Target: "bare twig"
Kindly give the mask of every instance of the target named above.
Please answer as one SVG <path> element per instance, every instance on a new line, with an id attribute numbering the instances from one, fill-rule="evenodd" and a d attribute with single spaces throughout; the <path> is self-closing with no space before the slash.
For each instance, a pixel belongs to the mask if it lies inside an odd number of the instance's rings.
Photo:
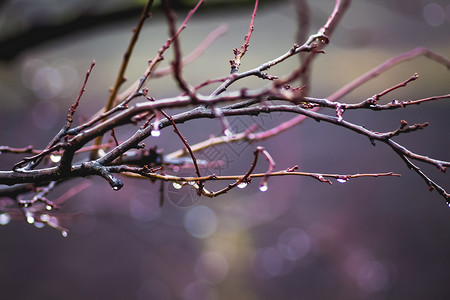
<path id="1" fill-rule="evenodd" d="M 230 60 L 231 68 L 230 74 L 238 73 L 241 62 L 242 57 L 244 56 L 247 51 L 252 33 L 254 30 L 254 21 L 255 19 L 258 6 L 258 0 L 256 0 L 255 3 L 254 9 L 252 15 L 248 32 L 244 39 L 244 43 L 241 47 L 241 49 L 234 48 L 233 50 L 235 57 L 234 59 Z"/>
<path id="2" fill-rule="evenodd" d="M 150 17 L 150 11 L 154 1 L 152 0 L 148 0 L 144 8 L 140 17 L 137 26 L 133 30 L 133 34 L 126 51 L 123 57 L 122 63 L 119 71 L 114 85 L 111 91 L 110 96 L 107 103 L 105 107 L 105 111 L 109 111 L 114 105 L 117 93 L 121 86 L 126 80 L 125 77 L 125 73 L 131 56 L 140 34 L 141 30 L 146 19 Z"/>
<path id="3" fill-rule="evenodd" d="M 71 126 L 73 121 L 73 116 L 79 104 L 79 102 L 85 90 L 87 82 L 94 66 L 95 66 L 95 60 L 93 60 L 85 76 L 85 79 L 77 97 L 75 101 L 69 110 L 68 114 L 66 118 L 66 123 L 57 134 L 49 143 L 43 151 L 39 154 L 31 158 L 25 159 L 21 162 L 31 161 L 26 167 L 26 169 L 31 169 L 37 166 L 47 154 L 52 152 L 60 147 L 54 147 L 67 133 Z M 21 165 L 16 163 L 15 168 Z"/>
<path id="4" fill-rule="evenodd" d="M 129 61 L 136 43 L 139 37 L 141 30 L 146 19 L 150 17 L 150 11 L 153 4 L 154 0 L 148 0 L 145 5 L 138 22 L 137 26 L 133 30 L 133 34 L 126 51 L 125 51 L 121 65 L 114 85 L 111 91 L 109 98 L 105 107 L 104 112 L 107 112 L 113 108 L 117 94 L 122 84 L 126 81 L 125 74 Z M 96 138 L 94 145 L 100 145 L 102 140 L 102 135 Z M 91 152 L 91 158 L 97 156 L 96 152 Z"/>
<path id="5" fill-rule="evenodd" d="M 394 57 L 387 60 L 375 68 L 360 76 L 354 80 L 338 90 L 327 98 L 331 101 L 337 101 L 357 88 L 361 86 L 370 80 L 378 76 L 387 70 L 395 66 L 400 63 L 404 62 L 422 55 L 443 65 L 450 69 L 450 61 L 444 57 L 428 49 L 424 48 L 418 48 L 398 55 Z"/>
<path id="6" fill-rule="evenodd" d="M 174 129 L 174 132 L 179 136 L 186 148 L 191 157 L 194 164 L 196 173 L 197 173 L 198 177 L 201 177 L 200 170 L 197 163 L 197 160 L 190 146 L 185 137 L 181 134 L 171 116 L 167 115 L 164 111 L 161 111 L 164 115 L 171 123 Z"/>
<path id="7" fill-rule="evenodd" d="M 310 18 L 310 10 L 309 5 L 307 0 L 297 0 L 294 2 L 296 5 L 296 11 L 298 23 L 296 38 L 296 42 L 305 41 L 308 37 L 310 26 L 311 21 Z M 310 87 L 310 68 L 307 68 L 301 78 L 301 83 L 304 88 L 303 93 L 306 97 L 309 93 Z M 307 53 L 300 53 L 299 56 L 301 65 L 304 65 L 307 58 Z"/>
<path id="8" fill-rule="evenodd" d="M 173 10 L 169 6 L 168 0 L 163 0 L 164 9 L 169 26 L 169 32 L 171 37 L 173 38 L 174 60 L 172 63 L 174 77 L 180 88 L 182 90 L 189 95 L 193 95 L 190 90 L 187 84 L 182 75 L 181 52 L 177 33 L 175 29 L 175 18 Z M 189 12 L 187 17 L 186 17 L 185 21 L 180 29 L 185 27 L 188 19 L 195 13 L 198 8 L 203 2 L 203 0 L 200 0 L 194 8 Z"/>

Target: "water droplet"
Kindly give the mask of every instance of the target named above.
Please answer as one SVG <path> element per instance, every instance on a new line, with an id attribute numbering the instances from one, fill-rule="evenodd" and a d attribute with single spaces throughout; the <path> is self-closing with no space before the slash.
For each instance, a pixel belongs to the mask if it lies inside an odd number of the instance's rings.
<path id="1" fill-rule="evenodd" d="M 264 192 L 268 190 L 268 186 L 266 182 L 264 182 L 264 183 L 260 185 L 260 188 L 259 186 L 260 191 Z"/>
<path id="2" fill-rule="evenodd" d="M 181 184 L 177 182 L 173 182 L 173 184 L 172 184 L 175 189 L 181 189 L 182 187 L 182 185 Z"/>
<path id="3" fill-rule="evenodd" d="M 155 137 L 159 137 L 161 133 L 160 130 L 152 130 L 151 133 L 152 136 Z"/>
<path id="4" fill-rule="evenodd" d="M 151 134 L 154 137 L 159 137 L 160 135 L 160 129 L 159 131 L 160 122 L 158 118 L 157 119 L 153 124 Z"/>
<path id="5" fill-rule="evenodd" d="M 50 157 L 51 161 L 55 163 L 56 163 L 60 162 L 61 158 L 61 155 L 59 155 L 51 154 Z"/>
<path id="6" fill-rule="evenodd" d="M 340 183 L 346 183 L 348 180 L 348 178 L 344 177 L 340 177 L 336 179 L 338 180 L 337 181 Z"/>
<path id="7" fill-rule="evenodd" d="M 34 222 L 33 226 L 34 225 L 36 228 L 42 228 L 46 225 L 44 223 L 40 222 Z"/>
<path id="8" fill-rule="evenodd" d="M 103 157 L 106 153 L 103 149 L 99 149 L 98 151 L 98 155 L 99 157 Z"/>
<path id="9" fill-rule="evenodd" d="M 6 213 L 2 213 L 4 214 L 0 214 L 0 225 L 5 225 L 9 223 L 11 219 L 11 217 Z"/>
<path id="10" fill-rule="evenodd" d="M 68 236 L 68 232 L 66 231 L 62 231 L 61 233 L 63 237 L 67 237 Z"/>
<path id="11" fill-rule="evenodd" d="M 173 169 L 174 172 L 179 172 L 180 168 L 179 166 L 174 166 Z"/>
<path id="12" fill-rule="evenodd" d="M 246 182 L 242 182 L 236 186 L 241 189 L 242 189 L 246 187 L 247 185 L 247 183 Z"/>
<path id="13" fill-rule="evenodd" d="M 48 222 L 50 220 L 50 216 L 47 214 L 42 214 L 40 217 L 40 219 L 44 222 Z"/>
<path id="14" fill-rule="evenodd" d="M 198 186 L 197 182 L 193 181 L 188 181 L 187 184 L 197 189 L 199 188 L 199 184 Z"/>
<path id="15" fill-rule="evenodd" d="M 26 219 L 29 224 L 33 224 L 35 221 L 35 219 L 32 213 L 28 212 L 26 212 Z"/>
<path id="16" fill-rule="evenodd" d="M 233 133 L 230 129 L 229 130 L 228 128 L 224 130 L 224 135 L 228 137 L 226 138 L 232 138 L 234 134 Z"/>
<path id="17" fill-rule="evenodd" d="M 113 186 L 113 190 L 117 191 L 118 190 L 121 188 L 118 186 Z"/>
<path id="18" fill-rule="evenodd" d="M 51 205 L 47 205 L 46 208 L 48 211 L 52 210 L 52 206 Z"/>

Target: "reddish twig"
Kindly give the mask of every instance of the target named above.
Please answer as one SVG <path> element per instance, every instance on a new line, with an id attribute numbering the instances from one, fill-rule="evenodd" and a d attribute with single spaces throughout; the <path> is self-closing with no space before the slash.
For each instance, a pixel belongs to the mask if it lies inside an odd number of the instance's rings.
<path id="1" fill-rule="evenodd" d="M 173 39 L 169 38 L 164 47 L 160 49 L 157 55 L 154 59 L 150 60 L 148 67 L 144 73 L 143 77 L 139 80 L 135 81 L 128 89 L 120 94 L 116 99 L 115 103 L 120 103 L 126 99 L 132 94 L 136 91 L 139 91 L 147 81 L 150 78 L 157 78 L 171 74 L 172 74 L 173 70 L 172 66 L 160 69 L 156 69 L 157 62 L 162 60 L 162 56 L 164 51 L 169 47 L 172 40 Z M 182 59 L 182 65 L 184 66 L 198 58 L 209 46 L 215 40 L 226 32 L 226 26 L 221 26 L 211 32 L 191 53 Z M 178 35 L 181 32 L 182 28 L 180 27 L 178 31 Z"/>
<path id="2" fill-rule="evenodd" d="M 233 49 L 234 54 L 235 58 L 229 61 L 231 65 L 231 69 L 230 74 L 238 73 L 241 62 L 242 57 L 244 56 L 247 51 L 252 33 L 254 30 L 254 22 L 256 15 L 258 4 L 258 0 L 256 0 L 255 3 L 254 9 L 252 15 L 248 32 L 244 39 L 244 44 L 242 45 L 240 50 L 236 48 Z"/>
<path id="3" fill-rule="evenodd" d="M 197 163 L 197 160 L 189 144 L 186 139 L 181 133 L 172 118 L 172 117 L 167 114 L 163 111 L 160 112 L 171 122 L 171 123 L 174 129 L 174 131 L 179 137 L 185 146 L 191 157 L 195 168 L 196 173 L 198 177 L 201 177 L 201 173 Z M 199 181 L 199 194 L 201 194 L 203 190 L 203 183 Z"/>
<path id="4" fill-rule="evenodd" d="M 50 153 L 61 148 L 60 146 L 54 147 L 63 137 L 67 135 L 67 133 L 71 126 L 73 121 L 73 116 L 79 104 L 79 102 L 85 90 L 87 82 L 94 66 L 95 66 L 95 59 L 91 63 L 90 67 L 86 73 L 84 82 L 75 101 L 69 110 L 68 114 L 66 118 L 66 123 L 56 135 L 48 144 L 44 150 L 39 154 L 29 158 L 25 158 L 19 163 L 14 166 L 15 169 L 25 162 L 31 162 L 24 168 L 31 169 L 36 167 L 48 153 Z"/>
<path id="5" fill-rule="evenodd" d="M 373 69 L 362 75 L 338 90 L 328 97 L 327 98 L 331 101 L 337 101 L 357 88 L 361 86 L 370 80 L 378 76 L 389 69 L 401 63 L 417 57 L 422 55 L 436 62 L 445 66 L 450 70 L 450 61 L 444 57 L 428 49 L 424 48 L 417 48 L 407 52 L 403 53 L 396 56 L 387 60 L 383 63 Z"/>
<path id="6" fill-rule="evenodd" d="M 116 97 L 119 90 L 123 83 L 126 81 L 125 74 L 130 58 L 138 39 L 145 20 L 150 17 L 150 11 L 153 4 L 154 0 L 148 0 L 145 5 L 138 22 L 137 26 L 133 30 L 133 34 L 128 46 L 124 54 L 122 61 L 116 80 L 104 109 L 104 112 L 108 112 L 110 110 L 114 107 Z M 95 145 L 100 145 L 102 141 L 102 136 L 98 136 L 94 142 Z M 91 158 L 97 156 L 96 152 L 91 152 Z"/>
<path id="7" fill-rule="evenodd" d="M 260 152 L 265 156 L 269 164 L 269 167 L 267 173 L 266 171 L 266 176 L 264 176 L 260 184 L 260 185 L 259 189 L 262 191 L 267 191 L 268 187 L 267 182 L 268 178 L 273 171 L 275 164 L 275 162 L 269 153 L 262 147 L 260 146 L 256 149 Z"/>
<path id="8" fill-rule="evenodd" d="M 80 193 L 87 188 L 92 185 L 92 181 L 83 181 L 83 182 L 69 189 L 59 197 L 52 201 L 54 204 L 59 206 L 65 203 L 69 199 Z"/>
<path id="9" fill-rule="evenodd" d="M 396 85 L 385 90 L 380 93 L 373 96 L 372 99 L 375 101 L 377 101 L 383 96 L 401 87 L 405 87 L 408 83 L 415 80 L 419 77 L 417 73 L 415 73 L 415 74 L 406 80 Z"/>
<path id="10" fill-rule="evenodd" d="M 187 84 L 182 75 L 182 69 L 181 71 L 182 66 L 181 59 L 181 51 L 178 38 L 178 35 L 175 29 L 175 18 L 174 13 L 169 4 L 167 0 L 162 1 L 164 5 L 164 9 L 169 26 L 169 31 L 170 35 L 173 39 L 174 53 L 174 61 L 172 62 L 172 66 L 174 70 L 173 74 L 176 81 L 181 90 L 182 90 L 189 95 L 193 95 L 190 90 Z M 199 0 L 197 4 L 188 14 L 185 20 L 179 29 L 185 28 L 187 22 L 190 18 L 196 11 L 203 2 L 203 0 Z"/>
<path id="11" fill-rule="evenodd" d="M 121 66 L 119 71 L 114 85 L 111 91 L 110 96 L 107 103 L 105 107 L 105 111 L 109 111 L 114 105 L 117 93 L 121 86 L 126 80 L 125 77 L 125 73 L 132 53 L 139 37 L 141 30 L 146 19 L 150 17 L 150 11 L 154 1 L 152 0 L 148 0 L 142 12 L 137 25 L 133 30 L 133 34 L 128 46 L 124 54 Z"/>
<path id="12" fill-rule="evenodd" d="M 310 22 L 311 24 L 310 16 L 311 14 L 308 2 L 307 0 L 297 0 L 293 2 L 295 2 L 296 6 L 296 11 L 298 23 L 296 38 L 296 42 L 299 43 L 302 41 L 307 40 L 310 28 Z M 304 88 L 302 92 L 306 97 L 309 93 L 310 79 L 310 68 L 307 68 L 304 72 L 300 79 L 301 79 L 301 83 Z M 306 62 L 308 56 L 307 53 L 300 53 L 299 56 L 301 65 L 305 65 L 305 60 Z"/>

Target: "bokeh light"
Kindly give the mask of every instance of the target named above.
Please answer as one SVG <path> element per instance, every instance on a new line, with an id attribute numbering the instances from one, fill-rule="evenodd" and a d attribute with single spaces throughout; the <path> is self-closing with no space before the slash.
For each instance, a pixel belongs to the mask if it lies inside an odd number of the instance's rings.
<path id="1" fill-rule="evenodd" d="M 161 212 L 161 208 L 159 204 L 159 200 L 158 200 L 153 193 L 144 190 L 137 193 L 130 201 L 129 205 L 130 215 L 137 221 L 145 223 L 154 220 L 159 216 Z"/>
<path id="2" fill-rule="evenodd" d="M 348 273 L 356 282 L 359 287 L 366 292 L 371 293 L 387 289 L 389 287 L 394 283 L 396 275 L 395 269 L 391 263 L 375 259 L 374 255 L 368 249 L 356 249 L 351 252 L 345 263 L 345 268 Z"/>
<path id="3" fill-rule="evenodd" d="M 149 279 L 142 282 L 137 291 L 137 300 L 157 299 L 160 300 L 168 300 L 173 299 L 169 288 L 163 281 L 154 279 Z"/>
<path id="4" fill-rule="evenodd" d="M 276 247 L 262 247 L 264 248 L 257 249 L 254 255 L 253 260 L 252 266 L 253 274 L 257 277 L 263 279 L 267 279 L 283 275 L 287 272 L 290 267 L 285 259 L 280 254 Z"/>
<path id="5" fill-rule="evenodd" d="M 203 252 L 196 262 L 195 267 L 195 271 L 199 279 L 206 282 L 210 284 L 215 284 L 220 282 L 225 279 L 227 275 L 229 267 L 226 258 L 222 254 L 215 252 Z"/>
<path id="6" fill-rule="evenodd" d="M 195 237 L 200 238 L 205 238 L 211 235 L 216 231 L 217 223 L 217 217 L 214 211 L 207 207 L 202 205 L 200 205 L 189 209 L 184 218 L 184 226 L 188 233 Z"/>
<path id="7" fill-rule="evenodd" d="M 282 256 L 287 259 L 292 261 L 297 260 L 301 258 L 307 254 L 310 249 L 311 245 L 310 238 L 306 232 L 299 228 L 288 228 L 281 233 L 278 239 L 277 249 Z"/>
<path id="8" fill-rule="evenodd" d="M 6 225 L 10 222 L 11 218 L 7 213 L 1 213 L 0 216 L 0 225 Z"/>
<path id="9" fill-rule="evenodd" d="M 446 14 L 445 10 L 440 4 L 433 2 L 429 3 L 427 3 L 423 8 L 423 17 L 426 23 L 430 25 L 431 26 L 436 27 L 440 26 L 444 23 L 446 18 Z"/>
<path id="10" fill-rule="evenodd" d="M 34 105 L 32 112 L 32 117 L 35 125 L 40 129 L 44 129 L 44 130 L 53 128 L 57 124 L 60 119 L 61 115 L 61 111 L 56 103 L 50 100 L 41 100 Z"/>
<path id="11" fill-rule="evenodd" d="M 196 281 L 187 285 L 184 290 L 182 299 L 185 300 L 196 300 L 200 299 L 207 300 L 218 300 L 217 294 L 213 288 L 207 284 L 201 281 Z"/>

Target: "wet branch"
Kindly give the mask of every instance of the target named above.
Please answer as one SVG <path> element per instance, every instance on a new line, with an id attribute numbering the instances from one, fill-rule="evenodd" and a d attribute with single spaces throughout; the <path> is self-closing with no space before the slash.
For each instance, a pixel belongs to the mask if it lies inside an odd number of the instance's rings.
<path id="1" fill-rule="evenodd" d="M 73 124 L 73 118 L 94 66 L 92 62 L 78 96 L 69 110 L 65 123 L 44 149 L 38 150 L 32 145 L 24 147 L 0 146 L 1 154 L 7 153 L 21 156 L 11 170 L 0 170 L 0 198 L 10 198 L 11 207 L 0 207 L 0 213 L 20 214 L 27 223 L 42 222 L 67 234 L 67 229 L 57 224 L 55 210 L 69 198 L 87 187 L 88 183 L 72 186 L 68 183 L 72 178 L 100 177 L 114 190 L 120 190 L 124 185 L 120 177 L 175 183 L 180 186 L 187 185 L 196 190 L 198 195 L 211 198 L 220 196 L 235 188 L 244 188 L 256 178 L 260 179 L 259 187 L 262 192 L 267 191 L 271 177 L 290 176 L 306 176 L 323 183 L 343 182 L 362 177 L 401 176 L 393 172 L 350 174 L 334 174 L 301 171 L 295 163 L 287 169 L 275 169 L 276 153 L 270 153 L 257 142 L 276 136 L 308 119 L 334 125 L 366 137 L 370 143 L 385 143 L 405 164 L 422 179 L 430 190 L 435 190 L 450 204 L 450 195 L 415 163 L 431 165 L 441 172 L 445 172 L 450 162 L 418 154 L 397 142 L 399 136 L 427 129 L 428 122 L 410 124 L 401 119 L 398 126 L 386 132 L 377 132 L 360 124 L 348 121 L 345 114 L 347 110 L 371 110 L 380 112 L 395 109 L 408 109 L 409 106 L 450 99 L 450 94 L 435 95 L 420 99 L 383 101 L 389 93 L 406 88 L 420 77 L 416 74 L 384 88 L 378 93 L 356 103 L 346 103 L 344 96 L 395 65 L 422 54 L 450 69 L 449 60 L 423 47 L 394 57 L 346 85 L 325 99 L 308 96 L 313 61 L 322 55 L 342 17 L 350 5 L 350 0 L 336 0 L 334 9 L 324 25 L 308 37 L 302 29 L 297 36 L 304 38 L 296 44 L 286 46 L 286 52 L 247 71 L 241 71 L 241 61 L 249 48 L 258 6 L 256 0 L 250 19 L 250 24 L 242 46 L 233 50 L 235 58 L 231 60 L 231 73 L 218 78 L 204 78 L 199 85 L 191 87 L 182 73 L 183 66 L 203 53 L 210 43 L 224 32 L 224 26 L 215 30 L 189 55 L 183 58 L 179 36 L 197 10 L 201 9 L 202 0 L 191 10 L 177 30 L 175 16 L 167 1 L 163 1 L 170 36 L 152 58 L 143 64 L 144 73 L 119 96 L 118 91 L 125 80 L 124 74 L 145 19 L 149 17 L 153 1 L 149 0 L 143 11 L 123 58 L 121 67 L 105 108 L 87 121 L 77 125 Z M 219 176 L 208 171 L 204 166 L 219 165 L 221 161 L 204 161 L 198 158 L 197 153 L 210 147 L 246 141 L 253 144 L 253 160 L 245 173 Z M 209 137 L 196 144 L 190 144 L 177 125 L 199 119 L 209 122 L 222 122 L 223 135 Z M 232 132 L 227 117 L 255 116 L 282 112 L 280 124 L 263 132 L 255 124 L 239 132 Z M 173 96 L 156 99 L 151 90 L 145 87 L 147 80 L 170 73 L 179 89 Z M 183 144 L 182 148 L 172 153 L 163 153 L 157 138 L 171 127 Z M 299 66 L 290 74 L 268 75 L 269 69 L 299 55 L 303 55 Z M 261 85 L 254 89 L 243 88 L 232 90 L 232 84 L 251 76 L 261 79 Z M 297 0 L 297 13 L 302 19 L 305 27 L 310 23 L 306 0 Z M 170 47 L 174 52 L 174 59 L 168 68 L 156 70 Z M 55 186 L 67 184 L 67 192 L 59 198 L 53 199 L 52 193 Z M 174 170 L 181 167 L 194 169 L 196 176 L 181 176 Z M 262 155 L 268 165 L 266 173 L 254 173 Z M 117 129 L 125 126 L 132 129 L 131 133 L 120 140 L 115 133 Z M 207 190 L 207 184 L 212 181 L 224 182 L 224 186 L 217 190 Z M 201 93 L 202 87 L 215 84 L 217 88 L 209 96 Z M 101 144 L 101 136 L 111 132 L 111 142 Z M 90 152 L 95 154 L 88 158 L 81 153 Z M 145 146 L 150 139 L 152 147 Z M 167 112 L 177 108 L 177 113 Z M 296 87 L 298 81 L 303 84 Z"/>

